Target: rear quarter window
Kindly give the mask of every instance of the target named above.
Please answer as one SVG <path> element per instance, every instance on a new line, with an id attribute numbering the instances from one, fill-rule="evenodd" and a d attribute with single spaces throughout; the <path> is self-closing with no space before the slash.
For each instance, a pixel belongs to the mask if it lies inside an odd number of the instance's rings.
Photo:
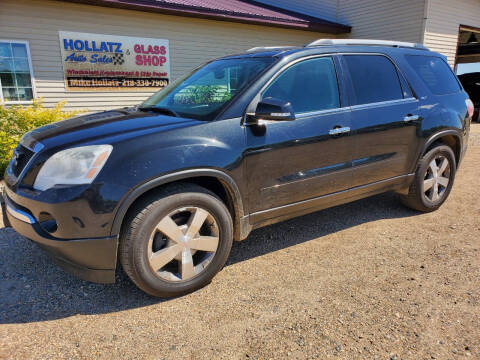
<path id="1" fill-rule="evenodd" d="M 447 63 L 439 57 L 415 55 L 406 55 L 407 61 L 431 92 L 436 95 L 443 95 L 457 92 L 461 89 L 455 76 Z"/>

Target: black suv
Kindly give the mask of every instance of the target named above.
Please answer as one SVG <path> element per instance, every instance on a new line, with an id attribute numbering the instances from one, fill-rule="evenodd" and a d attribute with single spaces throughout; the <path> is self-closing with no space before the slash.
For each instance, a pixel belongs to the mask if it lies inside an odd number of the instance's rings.
<path id="1" fill-rule="evenodd" d="M 473 108 L 472 104 L 444 57 L 417 44 L 375 41 L 319 40 L 304 47 L 292 48 L 255 48 L 242 54 L 223 57 L 203 65 L 156 94 L 139 106 L 81 116 L 42 127 L 25 135 L 16 149 L 6 173 L 5 203 L 8 220 L 15 230 L 50 252 L 58 263 L 82 279 L 98 282 L 114 282 L 118 258 L 124 270 L 137 286 L 150 294 L 163 297 L 184 294 L 206 285 L 225 264 L 234 240 L 244 240 L 253 229 L 311 212 L 391 190 L 398 191 L 404 204 L 419 211 L 434 211 L 445 201 L 452 188 L 456 170 L 465 152 Z"/>

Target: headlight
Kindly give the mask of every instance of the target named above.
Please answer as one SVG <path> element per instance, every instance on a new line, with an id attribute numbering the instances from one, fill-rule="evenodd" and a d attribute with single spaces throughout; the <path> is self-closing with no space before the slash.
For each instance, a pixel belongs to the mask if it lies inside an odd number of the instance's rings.
<path id="1" fill-rule="evenodd" d="M 46 190 L 58 184 L 74 185 L 75 184 L 89 184 L 93 181 L 105 164 L 112 150 L 112 145 L 93 145 L 91 146 L 77 147 L 58 152 L 49 158 L 41 168 L 37 176 L 33 187 L 38 190 Z"/>

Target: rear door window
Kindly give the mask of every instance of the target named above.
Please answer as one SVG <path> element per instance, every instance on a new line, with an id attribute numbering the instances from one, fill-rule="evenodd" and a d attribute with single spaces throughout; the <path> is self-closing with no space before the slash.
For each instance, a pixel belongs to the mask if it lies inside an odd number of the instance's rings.
<path id="1" fill-rule="evenodd" d="M 349 70 L 355 94 L 353 105 L 356 105 L 403 99 L 404 94 L 395 65 L 386 57 L 381 55 L 345 55 L 344 58 Z"/>
<path id="2" fill-rule="evenodd" d="M 442 95 L 453 93 L 460 91 L 460 86 L 455 76 L 447 63 L 439 57 L 414 55 L 406 55 L 407 61 L 418 75 L 433 94 Z"/>

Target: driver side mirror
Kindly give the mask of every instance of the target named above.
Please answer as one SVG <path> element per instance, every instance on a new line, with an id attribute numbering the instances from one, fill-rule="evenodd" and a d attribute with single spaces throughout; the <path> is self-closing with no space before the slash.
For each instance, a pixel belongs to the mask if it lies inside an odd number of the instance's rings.
<path id="1" fill-rule="evenodd" d="M 271 97 L 268 97 L 259 102 L 256 109 L 253 122 L 258 124 L 259 120 L 280 121 L 290 121 L 295 120 L 295 115 L 292 106 L 290 102 L 275 98 Z"/>

